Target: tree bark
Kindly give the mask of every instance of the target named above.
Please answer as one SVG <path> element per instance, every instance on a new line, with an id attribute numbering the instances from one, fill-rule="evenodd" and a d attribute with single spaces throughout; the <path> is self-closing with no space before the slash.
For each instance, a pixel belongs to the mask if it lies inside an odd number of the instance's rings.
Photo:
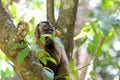
<path id="1" fill-rule="evenodd" d="M 48 21 L 54 25 L 55 24 L 54 11 L 54 0 L 47 0 L 47 5 L 46 3 L 47 12 L 46 10 L 47 14 L 47 21 Z"/>
<path id="2" fill-rule="evenodd" d="M 17 60 L 16 56 L 17 57 L 19 51 L 17 50 L 13 50 L 12 47 L 13 46 L 19 42 L 18 38 L 16 36 L 16 29 L 12 21 L 8 15 L 5 10 L 2 6 L 1 0 L 0 1 L 0 34 L 1 32 L 0 41 L 0 48 L 3 53 L 13 62 L 13 66 L 18 75 L 19 75 L 20 79 L 21 80 L 46 80 L 45 73 L 44 75 L 44 70 L 43 68 L 36 57 L 34 56 L 30 50 L 29 49 L 29 54 L 25 59 L 23 63 L 19 66 L 18 65 Z M 26 71 L 27 73 L 22 74 L 22 72 L 23 72 Z M 33 63 L 35 62 L 39 64 L 37 64 Z M 29 72 L 31 73 L 28 73 Z"/>
<path id="3" fill-rule="evenodd" d="M 55 22 L 54 13 L 54 0 L 47 0 L 47 5 L 46 3 L 47 7 L 47 20 L 53 24 L 55 28 L 56 28 L 61 31 L 62 35 L 60 37 L 62 41 L 65 46 L 65 48 L 67 55 L 69 59 L 69 61 L 72 57 L 73 44 L 74 28 L 76 18 L 76 14 L 78 5 L 78 0 L 61 0 L 60 5 L 60 10 L 59 15 L 57 21 L 58 22 Z"/>
<path id="4" fill-rule="evenodd" d="M 58 19 L 56 23 L 56 29 L 57 27 L 59 31 L 60 30 L 62 34 L 60 37 L 61 37 L 61 39 L 63 42 L 64 43 L 66 52 L 69 59 L 69 61 L 72 57 L 73 43 L 74 29 L 76 19 L 76 15 L 78 3 L 78 0 L 61 0 L 60 5 L 60 10 Z"/>

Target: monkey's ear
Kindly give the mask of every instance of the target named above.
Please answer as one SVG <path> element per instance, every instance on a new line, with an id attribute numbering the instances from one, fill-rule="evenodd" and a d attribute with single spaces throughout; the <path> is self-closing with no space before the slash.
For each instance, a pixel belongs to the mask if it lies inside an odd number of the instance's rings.
<path id="1" fill-rule="evenodd" d="M 62 33 L 60 31 L 56 30 L 55 31 L 54 37 L 55 36 L 56 37 L 60 35 Z"/>
<path id="2" fill-rule="evenodd" d="M 38 39 L 40 38 L 40 32 L 38 26 L 35 28 L 34 35 L 34 36 L 37 40 Z"/>

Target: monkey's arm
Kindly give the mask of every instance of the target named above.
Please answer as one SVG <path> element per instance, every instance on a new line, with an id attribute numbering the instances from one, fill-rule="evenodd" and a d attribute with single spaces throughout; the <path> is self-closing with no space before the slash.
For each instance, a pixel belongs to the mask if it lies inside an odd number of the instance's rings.
<path id="1" fill-rule="evenodd" d="M 66 76 L 70 76 L 70 72 L 68 59 L 66 55 L 66 53 L 64 49 L 65 48 L 57 44 L 54 45 L 58 52 L 59 54 L 60 52 L 60 58 L 59 56 L 60 61 L 58 65 L 58 70 L 56 78 L 57 76 L 58 78 L 58 80 L 66 80 L 65 77 Z"/>

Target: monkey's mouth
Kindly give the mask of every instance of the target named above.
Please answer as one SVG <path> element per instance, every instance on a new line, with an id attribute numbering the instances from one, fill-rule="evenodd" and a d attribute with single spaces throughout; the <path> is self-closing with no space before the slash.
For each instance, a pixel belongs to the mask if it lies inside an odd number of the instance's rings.
<path id="1" fill-rule="evenodd" d="M 45 33 L 47 34 L 53 34 L 53 31 L 49 31 L 47 32 Z"/>

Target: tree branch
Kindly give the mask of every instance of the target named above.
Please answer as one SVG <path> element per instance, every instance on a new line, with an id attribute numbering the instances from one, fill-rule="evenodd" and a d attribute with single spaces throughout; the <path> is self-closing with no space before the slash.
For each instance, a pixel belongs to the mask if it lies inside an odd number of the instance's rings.
<path id="1" fill-rule="evenodd" d="M 55 22 L 54 13 L 54 0 L 47 0 L 47 5 L 46 3 L 47 12 L 46 10 L 47 14 L 47 21 L 51 22 L 54 26 Z"/>
<path id="2" fill-rule="evenodd" d="M 15 70 L 19 75 L 21 79 L 22 80 L 46 80 L 45 74 L 44 73 L 43 68 L 39 62 L 38 58 L 37 60 L 36 57 L 32 54 L 31 50 L 29 50 L 29 54 L 25 59 L 23 63 L 19 66 L 18 67 L 17 58 L 18 52 L 21 50 L 13 50 L 11 47 L 18 43 L 19 41 L 16 34 L 16 29 L 12 21 L 5 10 L 2 6 L 1 0 L 0 1 L 0 35 L 1 33 L 0 40 L 0 48 L 5 55 L 13 62 Z M 25 74 L 22 74 L 23 71 L 28 71 L 32 72 L 28 74 L 23 73 Z M 37 64 L 33 63 L 35 62 L 39 64 Z"/>
<path id="3" fill-rule="evenodd" d="M 56 24 L 57 28 L 61 31 L 62 35 L 61 38 L 65 46 L 66 51 L 69 59 L 71 59 L 72 54 L 70 53 L 72 53 L 73 45 L 73 40 L 74 32 L 74 28 L 76 17 L 77 8 L 78 4 L 78 0 L 61 0 L 60 5 L 60 10 L 58 19 Z"/>

